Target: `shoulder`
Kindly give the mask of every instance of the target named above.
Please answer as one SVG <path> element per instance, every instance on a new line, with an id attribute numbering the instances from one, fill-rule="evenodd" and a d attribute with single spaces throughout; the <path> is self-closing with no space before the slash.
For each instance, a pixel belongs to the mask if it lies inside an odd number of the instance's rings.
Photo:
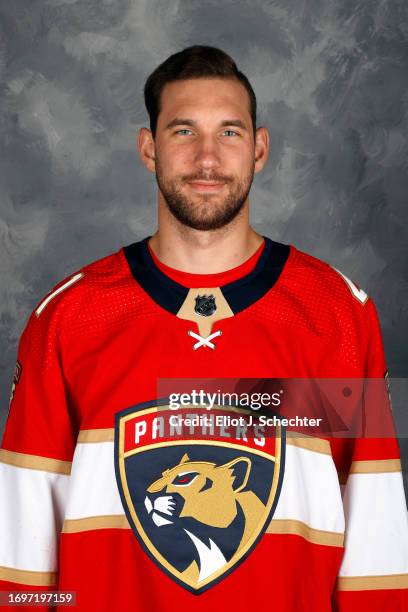
<path id="1" fill-rule="evenodd" d="M 356 309 L 360 309 L 370 302 L 370 297 L 360 285 L 358 281 L 334 265 L 291 246 L 291 272 L 292 280 L 296 279 L 300 289 L 305 296 L 309 294 L 322 298 L 330 305 L 340 304 L 344 306 Z"/>
<path id="2" fill-rule="evenodd" d="M 291 325 L 301 328 L 314 335 L 336 337 L 340 335 L 355 336 L 366 335 L 372 320 L 376 316 L 374 303 L 366 291 L 353 276 L 340 268 L 314 256 L 304 252 L 291 245 L 288 259 L 282 273 L 280 281 L 277 285 L 278 291 L 275 299 L 282 303 L 286 321 Z"/>
<path id="3" fill-rule="evenodd" d="M 299 338 L 303 333 L 313 347 L 324 346 L 323 355 L 330 355 L 329 363 L 347 365 L 346 371 L 363 373 L 369 352 L 382 356 L 382 345 L 381 332 L 374 302 L 352 274 L 345 273 L 341 268 L 330 264 L 325 261 L 302 251 L 291 245 L 290 254 L 282 275 L 282 282 L 278 283 L 279 291 L 270 308 L 275 320 L 280 317 L 281 323 L 287 325 Z M 338 367 L 333 365 L 334 371 Z"/>
<path id="4" fill-rule="evenodd" d="M 85 325 L 103 309 L 104 305 L 112 299 L 112 294 L 118 291 L 128 279 L 127 264 L 123 254 L 123 248 L 92 262 L 72 272 L 53 286 L 47 293 L 40 298 L 30 315 L 24 333 L 39 334 L 58 334 L 74 325 L 76 329 L 81 322 Z"/>

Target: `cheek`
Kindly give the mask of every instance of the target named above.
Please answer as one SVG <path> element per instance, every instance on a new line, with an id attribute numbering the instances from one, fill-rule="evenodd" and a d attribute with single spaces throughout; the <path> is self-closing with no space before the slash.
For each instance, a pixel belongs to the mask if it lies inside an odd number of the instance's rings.
<path id="1" fill-rule="evenodd" d="M 252 168 L 254 158 L 251 152 L 246 149 L 231 148 L 229 151 L 225 151 L 222 157 L 223 167 L 232 174 L 239 176 L 246 176 Z"/>
<path id="2" fill-rule="evenodd" d="M 241 152 L 240 156 L 239 156 L 241 167 L 244 171 L 244 173 L 250 169 L 252 168 L 254 160 L 254 155 L 252 151 L 248 151 L 246 148 L 245 151 Z"/>
<path id="3" fill-rule="evenodd" d="M 194 154 L 194 147 L 190 144 L 186 143 L 182 145 L 167 144 L 163 150 L 162 157 L 172 160 L 184 160 L 191 159 Z"/>
<path id="4" fill-rule="evenodd" d="M 192 165 L 192 155 L 187 153 L 186 151 L 175 150 L 173 151 L 168 151 L 165 156 L 160 158 L 160 170 L 165 177 L 172 178 L 179 178 L 180 174 L 184 174 L 190 170 Z"/>

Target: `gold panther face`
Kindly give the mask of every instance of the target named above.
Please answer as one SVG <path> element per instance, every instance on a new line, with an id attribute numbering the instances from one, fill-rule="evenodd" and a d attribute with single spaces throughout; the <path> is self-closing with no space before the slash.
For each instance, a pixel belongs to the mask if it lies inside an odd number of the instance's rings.
<path id="1" fill-rule="evenodd" d="M 220 466 L 210 462 L 190 461 L 186 453 L 178 465 L 163 472 L 161 477 L 150 485 L 147 490 L 148 494 L 163 491 L 168 495 L 172 493 L 178 493 L 185 501 L 179 517 L 192 517 L 201 522 L 214 527 L 227 527 L 235 517 L 237 512 L 237 494 L 246 486 L 251 468 L 251 460 L 245 457 L 240 457 Z M 244 463 L 244 476 L 240 483 L 236 483 L 237 478 L 233 468 L 240 463 Z"/>

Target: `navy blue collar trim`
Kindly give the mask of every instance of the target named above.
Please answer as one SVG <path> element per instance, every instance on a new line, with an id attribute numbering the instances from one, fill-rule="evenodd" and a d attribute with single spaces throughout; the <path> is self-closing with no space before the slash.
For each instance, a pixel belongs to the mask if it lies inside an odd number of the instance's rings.
<path id="1" fill-rule="evenodd" d="M 221 287 L 222 292 L 234 314 L 238 313 L 257 301 L 271 289 L 278 279 L 288 258 L 290 250 L 289 245 L 276 242 L 264 236 L 265 246 L 255 268 L 248 274 Z M 161 270 L 157 267 L 152 258 L 148 246 L 150 236 L 140 241 L 131 244 L 123 248 L 125 255 L 134 278 L 156 303 L 168 311 L 174 314 L 178 312 L 188 293 L 189 289 L 170 278 Z"/>

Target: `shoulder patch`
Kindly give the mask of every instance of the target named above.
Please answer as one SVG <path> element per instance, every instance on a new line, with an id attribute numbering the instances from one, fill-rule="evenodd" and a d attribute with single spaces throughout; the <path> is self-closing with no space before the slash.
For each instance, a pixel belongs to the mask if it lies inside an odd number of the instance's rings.
<path id="1" fill-rule="evenodd" d="M 22 366 L 18 359 L 16 362 L 15 369 L 12 382 L 12 386 L 11 393 L 9 401 L 9 408 L 11 404 L 15 394 L 16 386 L 18 383 L 20 379 L 22 371 Z"/>

